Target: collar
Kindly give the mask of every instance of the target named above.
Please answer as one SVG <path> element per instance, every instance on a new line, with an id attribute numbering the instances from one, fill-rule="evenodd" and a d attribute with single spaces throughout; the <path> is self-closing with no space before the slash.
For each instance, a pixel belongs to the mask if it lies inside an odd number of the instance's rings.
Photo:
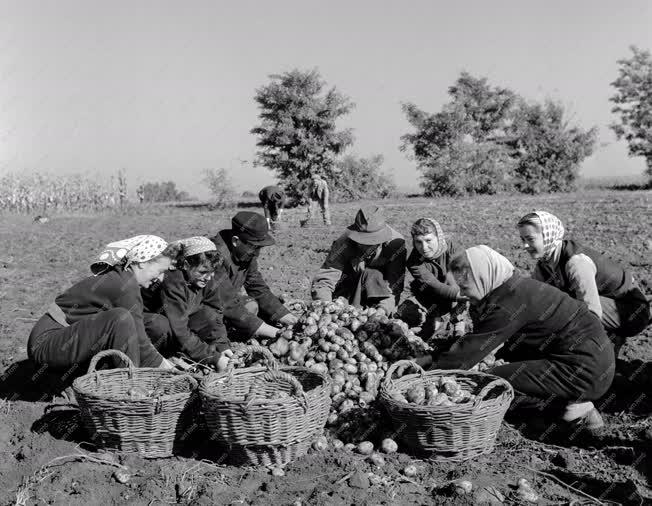
<path id="1" fill-rule="evenodd" d="M 563 241 L 560 241 L 550 258 L 551 259 L 545 260 L 547 259 L 542 259 L 542 263 L 546 264 L 549 267 L 554 268 L 558 265 L 561 254 L 562 247 L 563 245 Z"/>

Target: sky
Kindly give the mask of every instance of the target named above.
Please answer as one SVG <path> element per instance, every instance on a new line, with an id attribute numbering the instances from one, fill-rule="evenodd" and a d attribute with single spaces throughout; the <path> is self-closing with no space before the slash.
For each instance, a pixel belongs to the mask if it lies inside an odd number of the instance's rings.
<path id="1" fill-rule="evenodd" d="M 652 49 L 652 2 L 645 0 L 618 2 L 602 0 L 549 1 L 499 0 L 459 1 L 412 0 L 408 2 L 376 0 L 172 1 L 0 0 L 0 172 L 33 170 L 59 173 L 127 171 L 130 184 L 171 179 L 197 197 L 206 194 L 200 171 L 209 168 L 226 168 L 239 190 L 254 190 L 274 181 L 274 175 L 263 167 L 254 167 L 255 137 L 248 131 L 258 123 L 255 90 L 269 82 L 269 75 L 296 69 L 318 69 L 325 81 L 353 100 L 357 106 L 339 125 L 353 128 L 356 140 L 350 152 L 363 157 L 381 153 L 401 188 L 417 188 L 419 173 L 414 162 L 399 150 L 401 136 L 411 129 L 401 110 L 402 102 L 412 102 L 428 112 L 437 112 L 448 99 L 447 89 L 463 70 L 489 79 L 492 85 L 509 87 L 530 100 L 558 99 L 566 106 L 572 122 L 586 128 L 599 127 L 597 152 L 583 163 L 580 174 L 590 177 L 641 174 L 645 168 L 643 158 L 628 158 L 626 143 L 617 141 L 610 129 L 612 82 L 617 76 L 617 59 L 630 56 L 629 45 Z"/>

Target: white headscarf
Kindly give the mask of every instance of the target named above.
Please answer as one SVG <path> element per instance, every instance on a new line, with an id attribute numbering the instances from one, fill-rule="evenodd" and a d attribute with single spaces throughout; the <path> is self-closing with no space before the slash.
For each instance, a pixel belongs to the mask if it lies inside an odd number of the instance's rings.
<path id="1" fill-rule="evenodd" d="M 479 294 L 484 297 L 491 292 L 500 286 L 512 276 L 514 272 L 514 267 L 507 258 L 485 245 L 480 245 L 464 250 L 469 263 L 475 284 Z"/>

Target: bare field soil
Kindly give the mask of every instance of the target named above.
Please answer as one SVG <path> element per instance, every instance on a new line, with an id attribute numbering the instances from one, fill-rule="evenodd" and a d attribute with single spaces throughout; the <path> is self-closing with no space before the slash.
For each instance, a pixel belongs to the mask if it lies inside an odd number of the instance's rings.
<path id="1" fill-rule="evenodd" d="M 80 426 L 76 408 L 54 394 L 61 385 L 60 380 L 25 363 L 27 338 L 33 325 L 56 295 L 88 272 L 89 261 L 107 241 L 142 233 L 154 233 L 170 239 L 213 233 L 228 226 L 232 212 L 160 207 L 137 215 L 55 216 L 46 224 L 32 223 L 32 217 L 5 215 L 0 224 L 0 367 L 0 383 L 0 504 L 324 504 L 479 504 L 481 496 L 450 494 L 445 484 L 460 477 L 472 481 L 477 490 L 485 486 L 496 486 L 508 504 L 518 504 L 515 485 L 519 478 L 528 478 L 541 497 L 540 504 L 597 504 L 592 498 L 624 504 L 652 504 L 652 398 L 652 328 L 629 340 L 619 356 L 619 373 L 610 392 L 598 404 L 608 423 L 601 434 L 558 439 L 551 431 L 540 443 L 526 438 L 526 433 L 504 423 L 494 453 L 460 464 L 444 464 L 418 460 L 402 452 L 388 458 L 384 468 L 375 468 L 361 457 L 339 449 L 310 454 L 287 466 L 285 476 L 275 478 L 265 469 L 248 469 L 228 466 L 200 442 L 201 453 L 156 460 L 98 452 L 90 446 Z M 652 295 L 652 192 L 590 192 L 532 197 L 516 196 L 464 199 L 410 199 L 381 201 L 388 222 L 407 236 L 411 223 L 419 217 L 435 217 L 459 248 L 486 243 L 510 258 L 519 269 L 528 270 L 532 264 L 521 247 L 515 227 L 516 219 L 535 208 L 551 211 L 564 222 L 568 235 L 604 252 L 631 269 L 648 297 Z M 309 278 L 324 258 L 332 241 L 352 220 L 359 203 L 333 206 L 333 227 L 298 228 L 303 210 L 287 210 L 284 228 L 276 234 L 277 246 L 265 249 L 260 258 L 261 269 L 274 290 L 298 298 L 309 299 Z M 419 473 L 408 481 L 399 472 L 410 462 L 416 463 Z M 119 483 L 112 474 L 124 465 L 132 476 L 128 483 Z M 374 472 L 383 482 L 371 485 L 353 472 Z"/>

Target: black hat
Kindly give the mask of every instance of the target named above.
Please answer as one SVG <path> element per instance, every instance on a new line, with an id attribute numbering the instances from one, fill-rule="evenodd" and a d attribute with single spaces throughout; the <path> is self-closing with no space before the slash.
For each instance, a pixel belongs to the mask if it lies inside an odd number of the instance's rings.
<path id="1" fill-rule="evenodd" d="M 275 244 L 275 241 L 269 233 L 267 221 L 263 215 L 254 212 L 246 211 L 241 211 L 232 218 L 232 232 L 242 240 L 250 244 L 258 246 L 266 246 Z"/>

